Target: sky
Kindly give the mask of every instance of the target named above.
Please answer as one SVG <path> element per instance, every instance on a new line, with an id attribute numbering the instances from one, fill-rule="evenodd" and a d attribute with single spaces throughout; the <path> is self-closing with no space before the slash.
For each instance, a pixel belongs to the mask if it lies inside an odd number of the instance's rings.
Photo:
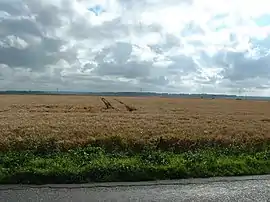
<path id="1" fill-rule="evenodd" d="M 270 96 L 270 1 L 264 0 L 249 1 L 239 0 L 105 0 L 0 0 L 0 90 L 51 90 L 102 91 L 141 91 L 161 92 L 182 93 L 217 93 Z"/>

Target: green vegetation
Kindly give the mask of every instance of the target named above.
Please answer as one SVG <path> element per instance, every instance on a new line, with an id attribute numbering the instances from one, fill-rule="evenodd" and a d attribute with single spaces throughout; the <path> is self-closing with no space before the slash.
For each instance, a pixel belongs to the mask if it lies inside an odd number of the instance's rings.
<path id="1" fill-rule="evenodd" d="M 73 149 L 66 151 L 43 151 L 39 150 L 19 151 L 8 151 L 0 153 L 0 183 L 29 183 L 33 184 L 56 183 L 80 183 L 93 182 L 116 181 L 138 181 L 164 179 L 174 179 L 194 177 L 228 176 L 241 175 L 270 174 L 270 148 L 266 146 L 258 149 L 245 149 L 237 147 L 204 149 L 184 152 L 172 152 L 166 151 L 145 149 L 140 152 L 125 151 L 125 152 L 119 150 L 112 152 L 99 147 L 86 147 Z"/>

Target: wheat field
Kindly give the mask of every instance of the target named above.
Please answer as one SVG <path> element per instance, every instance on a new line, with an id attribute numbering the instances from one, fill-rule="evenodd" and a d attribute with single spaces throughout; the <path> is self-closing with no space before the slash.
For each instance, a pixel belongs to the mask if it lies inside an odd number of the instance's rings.
<path id="1" fill-rule="evenodd" d="M 53 141 L 62 147 L 67 148 L 77 146 L 82 146 L 88 144 L 105 144 L 112 137 L 117 137 L 127 144 L 151 144 L 158 140 L 169 147 L 173 146 L 184 147 L 189 147 L 193 145 L 214 143 L 227 145 L 232 144 L 252 144 L 269 143 L 270 139 L 270 102 L 263 101 L 208 99 L 171 98 L 149 97 L 103 97 L 110 103 L 112 108 L 107 109 L 99 96 L 51 95 L 0 95 L 0 150 L 4 150 L 16 147 L 31 148 L 38 144 L 42 144 L 47 141 Z"/>

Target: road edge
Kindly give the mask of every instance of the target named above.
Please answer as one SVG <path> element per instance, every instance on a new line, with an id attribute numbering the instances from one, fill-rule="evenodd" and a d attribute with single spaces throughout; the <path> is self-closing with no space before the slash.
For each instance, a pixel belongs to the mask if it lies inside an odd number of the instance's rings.
<path id="1" fill-rule="evenodd" d="M 121 187 L 126 186 L 124 187 L 139 186 L 147 186 L 170 185 L 178 185 L 201 184 L 206 184 L 220 182 L 230 182 L 239 181 L 262 180 L 270 180 L 270 175 L 253 175 L 251 176 L 240 176 L 222 177 L 200 178 L 193 178 L 174 180 L 164 180 L 152 181 L 130 182 L 106 182 L 98 183 L 76 184 L 55 184 L 33 185 L 21 185 L 17 184 L 5 185 L 1 185 L 0 183 L 0 191 L 3 190 L 8 190 L 29 189 L 45 188 L 58 189 L 70 189 L 93 188 L 97 188 L 102 187 L 106 188 Z"/>

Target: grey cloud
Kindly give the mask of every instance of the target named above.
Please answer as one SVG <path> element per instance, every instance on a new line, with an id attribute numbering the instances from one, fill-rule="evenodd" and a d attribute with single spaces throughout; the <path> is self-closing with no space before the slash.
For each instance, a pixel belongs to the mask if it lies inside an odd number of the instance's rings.
<path id="1" fill-rule="evenodd" d="M 171 34 L 166 34 L 165 37 L 165 43 L 162 44 L 148 45 L 151 49 L 153 51 L 158 54 L 163 54 L 165 52 L 169 51 L 171 48 L 179 46 L 180 42 L 180 40 L 175 36 Z"/>
<path id="2" fill-rule="evenodd" d="M 127 78 L 137 78 L 149 76 L 150 72 L 150 68 L 152 64 L 148 62 L 138 62 L 132 61 L 124 64 L 110 63 L 106 63 L 101 64 L 95 69 L 94 73 L 95 73 L 100 76 L 119 76 Z"/>
<path id="3" fill-rule="evenodd" d="M 13 74 L 13 69 L 12 69 L 8 66 L 5 64 L 0 64 L 0 79 L 3 80 L 7 78 L 11 78 Z"/>
<path id="4" fill-rule="evenodd" d="M 78 90 L 78 85 L 80 86 L 80 90 L 95 91 L 116 91 L 114 90 L 121 91 L 138 91 L 141 85 L 137 85 L 132 82 L 132 80 L 130 81 L 122 81 L 113 77 L 104 79 L 103 77 L 91 75 L 83 74 L 72 74 L 72 75 L 65 77 L 64 76 L 64 81 L 67 85 L 62 87 L 64 88 L 63 89 L 71 90 L 70 89 Z"/>
<path id="5" fill-rule="evenodd" d="M 124 36 L 129 33 L 128 32 L 128 28 L 122 24 L 119 18 L 113 20 L 108 22 L 106 22 L 101 26 L 92 27 L 87 20 L 83 17 L 80 18 L 75 21 L 74 21 L 72 26 L 69 29 L 69 35 L 76 38 L 84 39 L 91 38 L 89 39 L 103 40 L 108 38 L 113 40 L 115 37 Z"/>
<path id="6" fill-rule="evenodd" d="M 69 28 L 68 32 L 71 37 L 79 38 L 80 39 L 87 39 L 89 38 L 93 40 L 104 40 L 108 39 L 112 40 L 119 39 L 123 38 L 129 35 L 131 31 L 135 34 L 141 33 L 156 32 L 160 32 L 161 28 L 160 26 L 155 24 L 147 25 L 138 22 L 136 25 L 132 25 L 125 24 L 125 22 L 119 17 L 109 21 L 103 23 L 102 26 L 98 25 L 92 26 L 88 20 L 88 19 L 84 17 L 81 17 L 72 22 L 72 26 Z"/>
<path id="7" fill-rule="evenodd" d="M 45 1 L 39 0 L 41 1 L 31 0 L 25 0 L 26 2 L 27 7 L 31 16 L 34 17 L 36 25 L 38 25 L 44 29 L 42 30 L 45 34 L 48 32 L 52 31 L 52 32 L 58 29 L 63 26 L 67 26 L 67 23 L 72 23 L 72 19 L 74 18 L 74 11 L 72 7 L 72 0 L 49 0 Z"/>
<path id="8" fill-rule="evenodd" d="M 268 37 L 263 40 L 260 40 L 252 38 L 251 40 L 250 40 L 253 45 L 253 49 L 254 47 L 257 51 L 259 55 L 263 55 L 264 56 L 270 53 L 269 51 L 270 49 L 270 34 Z"/>
<path id="9" fill-rule="evenodd" d="M 81 72 L 85 72 L 87 70 L 91 70 L 95 68 L 95 66 L 94 65 L 90 63 L 87 63 L 85 64 L 80 68 Z"/>
<path id="10" fill-rule="evenodd" d="M 130 82 L 125 82 L 114 79 L 109 80 L 105 80 L 101 78 L 90 78 L 92 79 L 88 79 L 87 82 L 81 84 L 83 90 L 92 91 L 139 91 L 139 87 Z"/>
<path id="11" fill-rule="evenodd" d="M 8 18 L 0 22 L 0 33 L 3 38 L 12 35 L 24 39 L 29 45 L 23 50 L 17 49 L 13 47 L 0 47 L 0 63 L 6 64 L 13 75 L 5 73 L 4 76 L 10 80 L 15 79 L 20 82 L 20 87 L 28 88 L 34 81 L 36 88 L 45 88 L 52 85 L 72 88 L 79 85 L 83 88 L 89 85 L 92 88 L 105 89 L 109 87 L 118 89 L 125 88 L 127 90 L 133 88 L 134 84 L 128 83 L 123 84 L 117 80 L 105 80 L 101 79 L 103 76 L 120 77 L 133 79 L 144 78 L 146 83 L 152 83 L 164 82 L 161 77 L 157 79 L 150 79 L 152 62 L 144 62 L 128 61 L 132 50 L 132 45 L 128 43 L 120 42 L 103 49 L 100 53 L 96 54 L 94 61 L 98 63 L 97 67 L 89 63 L 81 67 L 80 64 L 76 65 L 72 65 L 72 68 L 77 68 L 84 72 L 87 69 L 94 69 L 91 76 L 87 79 L 79 78 L 73 74 L 69 77 L 61 77 L 61 73 L 64 69 L 60 66 L 56 71 L 49 73 L 47 68 L 56 64 L 61 59 L 65 60 L 68 64 L 75 64 L 77 57 L 76 47 L 68 49 L 64 52 L 60 52 L 60 48 L 68 42 L 64 39 L 50 37 L 47 32 L 55 30 L 62 25 L 61 18 L 67 18 L 72 23 L 70 29 L 67 33 L 67 37 L 73 38 L 77 40 L 82 39 L 101 40 L 108 39 L 112 40 L 118 38 L 124 37 L 129 34 L 129 29 L 138 32 L 159 31 L 160 27 L 156 25 L 149 26 L 145 26 L 141 24 L 131 27 L 124 25 L 120 18 L 104 23 L 103 26 L 91 26 L 85 17 L 75 16 L 71 6 L 71 1 L 61 1 L 58 5 L 51 2 L 44 4 L 38 1 L 32 0 L 25 0 L 26 4 L 17 12 L 14 6 L 9 4 L 4 11 L 12 14 L 16 11 L 18 16 L 24 15 L 28 17 Z M 31 42 L 31 36 L 40 41 Z M 112 62 L 105 61 L 108 56 L 112 58 Z M 22 71 L 23 69 L 31 68 L 31 72 Z M 92 47 L 89 47 L 90 53 Z"/>
<path id="12" fill-rule="evenodd" d="M 251 92 L 257 90 L 261 90 L 268 89 L 270 88 L 270 84 L 268 79 L 265 79 L 258 77 L 254 78 L 253 78 L 242 80 L 240 80 L 232 82 L 231 80 L 227 79 L 223 79 L 219 84 L 221 87 L 231 89 L 229 90 L 236 93 L 243 92 Z"/>
<path id="13" fill-rule="evenodd" d="M 128 43 L 119 42 L 117 43 L 113 46 L 111 50 L 115 59 L 118 64 L 124 64 L 130 57 L 130 55 L 132 51 L 132 45 Z"/>
<path id="14" fill-rule="evenodd" d="M 197 66 L 191 57 L 183 56 L 185 55 L 176 55 L 178 56 L 169 57 L 170 60 L 174 62 L 172 64 L 168 66 L 168 69 L 169 73 L 176 74 L 186 75 L 190 73 L 191 72 L 195 72 L 197 68 Z"/>
<path id="15" fill-rule="evenodd" d="M 25 18 L 13 19 L 5 19 L 0 22 L 0 37 L 6 36 L 9 35 L 15 35 L 23 37 L 25 35 L 30 35 L 41 36 L 43 35 L 42 31 L 38 25 L 34 20 Z"/>
<path id="16" fill-rule="evenodd" d="M 43 37 L 40 44 L 31 46 L 31 45 L 25 49 L 19 49 L 12 47 L 6 48 L 2 47 L 2 49 L 0 46 L 0 63 L 6 64 L 7 65 L 11 67 L 23 67 L 30 68 L 34 70 L 41 70 L 47 65 L 54 64 L 62 58 L 73 62 L 76 57 L 75 56 L 73 52 L 73 56 L 74 55 L 72 58 L 72 52 L 60 52 L 60 48 L 63 42 L 60 40 L 48 38 Z"/>
<path id="17" fill-rule="evenodd" d="M 94 71 L 97 75 L 102 76 L 107 75 L 120 76 L 128 78 L 133 78 L 144 77 L 149 76 L 150 72 L 150 67 L 152 66 L 152 62 L 144 62 L 128 61 L 129 58 L 132 51 L 132 45 L 128 43 L 119 42 L 114 45 L 108 48 L 106 48 L 101 52 L 99 53 L 95 59 L 98 63 L 98 65 Z M 112 61 L 106 61 L 106 56 L 110 56 L 114 60 Z"/>
<path id="18" fill-rule="evenodd" d="M 158 86 L 164 86 L 168 85 L 170 81 L 164 76 L 159 76 L 157 77 L 145 77 L 140 79 L 141 82 L 144 83 L 145 83 Z"/>
<path id="19" fill-rule="evenodd" d="M 226 52 L 228 53 L 223 53 L 223 60 L 219 61 L 218 59 L 218 61 L 221 66 L 222 64 L 224 68 L 223 75 L 225 79 L 229 79 L 232 81 L 243 80 L 256 77 L 266 78 L 270 78 L 270 55 L 261 57 L 262 58 L 248 58 L 245 56 L 246 52 L 238 53 L 240 52 Z"/>
<path id="20" fill-rule="evenodd" d="M 181 36 L 189 36 L 194 34 L 198 34 L 203 35 L 205 34 L 205 31 L 200 27 L 201 26 L 197 24 L 193 21 L 189 22 L 188 24 L 186 24 L 184 28 L 181 32 Z"/>
<path id="21" fill-rule="evenodd" d="M 21 49 L 11 46 L 0 47 L 0 62 L 7 65 L 12 68 L 20 67 L 23 68 L 30 68 L 34 71 L 45 71 L 48 65 L 56 64 L 61 58 L 69 62 L 74 62 L 76 59 L 76 49 L 69 49 L 64 51 L 60 51 L 61 47 L 67 43 L 65 39 L 53 37 L 48 35 L 48 27 L 59 25 L 58 20 L 58 15 L 59 8 L 51 4 L 46 4 L 44 7 L 41 1 L 26 0 L 24 5 L 19 4 L 22 11 L 28 14 L 27 17 L 23 16 L 18 17 L 6 18 L 0 22 L 0 42 L 5 43 L 7 37 L 12 39 L 14 40 L 18 37 L 26 41 L 28 45 L 25 49 Z M 5 3 L 6 7 L 2 7 L 1 9 L 7 8 L 7 11 L 11 13 L 10 8 L 14 8 L 13 12 L 16 12 L 17 4 L 11 4 Z M 10 38 L 11 35 L 16 37 Z"/>
<path id="22" fill-rule="evenodd" d="M 47 26 L 53 26 L 55 27 L 63 25 L 61 19 L 59 15 L 59 9 L 55 6 L 51 5 L 46 8 L 47 9 L 42 9 L 38 14 L 36 18 L 36 20 L 42 24 L 42 25 Z"/>
<path id="23" fill-rule="evenodd" d="M 222 51 L 218 51 L 218 52 L 213 55 L 215 56 L 209 56 L 209 54 L 204 50 L 200 50 L 199 52 L 200 60 L 200 64 L 204 66 L 210 65 L 211 66 L 218 66 L 224 68 L 225 68 L 229 65 L 226 59 L 226 54 L 228 53 L 224 50 Z"/>
<path id="24" fill-rule="evenodd" d="M 130 57 L 130 55 L 132 51 L 132 45 L 128 43 L 120 42 L 116 42 L 115 44 L 109 47 L 104 48 L 103 50 L 98 53 L 97 54 L 95 57 L 95 61 L 96 61 L 101 64 L 103 64 L 106 57 L 107 56 L 111 54 L 112 58 L 114 59 L 117 64 L 124 64 Z"/>
<path id="25" fill-rule="evenodd" d="M 236 85 L 238 89 L 239 86 L 251 88 L 252 86 L 254 87 L 264 85 L 266 81 L 265 79 L 270 79 L 270 57 L 269 53 L 270 47 L 270 37 L 263 40 L 253 39 L 249 40 L 251 42 L 253 51 L 257 52 L 255 56 L 251 56 L 248 51 L 235 51 L 224 49 L 219 51 L 212 56 L 210 56 L 202 50 L 200 52 L 200 64 L 206 67 L 208 64 L 208 68 L 215 67 L 223 68 L 219 76 L 224 79 L 217 78 L 213 78 L 207 81 L 210 83 L 219 80 L 221 86 L 232 88 Z"/>
<path id="26" fill-rule="evenodd" d="M 216 84 L 220 79 L 216 76 L 209 77 L 205 77 L 199 74 L 198 75 L 193 77 L 195 78 L 193 79 L 195 83 L 200 84 L 212 85 L 216 85 Z"/>
<path id="27" fill-rule="evenodd" d="M 59 48 L 63 45 L 64 45 L 64 41 L 60 40 L 61 39 L 56 39 L 45 37 L 42 38 L 42 43 L 40 45 L 40 49 L 47 50 L 49 52 L 59 52 Z"/>
<path id="28" fill-rule="evenodd" d="M 137 8 L 147 8 L 159 5 L 160 2 L 151 0 L 119 0 L 119 1 L 124 7 L 128 9 Z M 182 1 L 176 0 L 167 0 L 166 3 L 168 5 L 175 5 L 180 3 L 182 4 L 186 4 L 191 5 L 193 2 L 193 0 L 180 0 Z"/>
<path id="29" fill-rule="evenodd" d="M 23 2 L 20 0 L 15 1 L 9 0 L 4 1 L 2 0 L 0 3 L 0 11 L 4 11 L 8 13 L 13 16 L 18 16 L 22 15 L 26 13 L 24 7 L 25 9 Z"/>

